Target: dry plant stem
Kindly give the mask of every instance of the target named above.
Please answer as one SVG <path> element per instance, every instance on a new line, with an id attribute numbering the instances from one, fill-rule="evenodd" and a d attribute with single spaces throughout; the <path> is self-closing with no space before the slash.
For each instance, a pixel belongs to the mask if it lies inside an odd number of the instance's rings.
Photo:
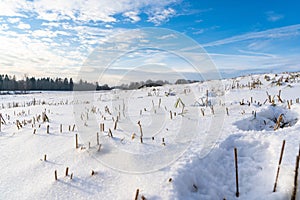
<path id="1" fill-rule="evenodd" d="M 138 123 L 140 130 L 140 140 L 142 144 L 143 142 L 143 134 L 142 127 L 140 121 L 138 121 Z"/>
<path id="2" fill-rule="evenodd" d="M 78 134 L 76 134 L 75 137 L 75 146 L 77 150 L 79 148 L 78 143 Z"/>
<path id="3" fill-rule="evenodd" d="M 104 123 L 101 123 L 100 126 L 100 132 L 104 132 L 105 130 L 105 128 Z"/>
<path id="4" fill-rule="evenodd" d="M 206 107 L 208 107 L 208 105 L 209 99 L 208 101 L 209 92 L 210 91 L 206 90 Z"/>
<path id="5" fill-rule="evenodd" d="M 272 99 L 271 94 L 270 96 L 268 92 L 266 92 L 268 97 L 269 103 L 272 103 Z"/>
<path id="6" fill-rule="evenodd" d="M 298 185 L 298 177 L 299 161 L 299 154 L 296 158 L 295 172 L 294 181 L 294 187 L 292 195 L 291 200 L 296 200 L 297 191 Z"/>
<path id="7" fill-rule="evenodd" d="M 279 90 L 279 94 L 277 95 L 278 99 L 279 102 L 282 103 L 283 103 L 283 100 L 281 98 L 281 90 Z"/>
<path id="8" fill-rule="evenodd" d="M 118 120 L 118 116 L 115 122 L 114 129 L 115 131 L 117 128 Z"/>
<path id="9" fill-rule="evenodd" d="M 137 189 L 135 197 L 135 200 L 138 200 L 139 194 L 139 189 Z"/>
<path id="10" fill-rule="evenodd" d="M 165 139 L 166 138 L 162 138 L 162 145 L 165 146 L 166 146 Z"/>
<path id="11" fill-rule="evenodd" d="M 282 122 L 283 118 L 283 114 L 280 114 L 280 115 L 277 120 L 276 124 L 274 128 L 274 130 L 276 130 L 280 128 L 280 123 Z"/>
<path id="12" fill-rule="evenodd" d="M 68 176 L 69 168 L 67 167 L 66 169 L 65 176 Z"/>
<path id="13" fill-rule="evenodd" d="M 200 109 L 203 116 L 205 116 L 204 108 L 203 110 L 202 108 Z"/>
<path id="14" fill-rule="evenodd" d="M 113 135 L 111 129 L 109 129 L 108 136 L 112 138 L 113 138 Z"/>
<path id="15" fill-rule="evenodd" d="M 55 170 L 55 180 L 57 181 L 58 180 L 57 175 L 57 170 Z"/>
<path id="16" fill-rule="evenodd" d="M 19 120 L 16 120 L 16 123 L 18 130 L 22 128 L 22 125 Z"/>
<path id="17" fill-rule="evenodd" d="M 211 108 L 212 115 L 214 115 L 215 114 L 214 109 L 214 107 L 213 106 L 209 107 Z"/>
<path id="18" fill-rule="evenodd" d="M 236 197 L 239 197 L 240 193 L 239 192 L 239 185 L 238 170 L 238 159 L 237 152 L 237 148 L 234 148 L 235 163 L 236 175 Z"/>
<path id="19" fill-rule="evenodd" d="M 285 146 L 285 140 L 283 140 L 281 151 L 280 156 L 278 167 L 276 177 L 274 186 L 273 191 L 274 192 L 276 192 L 277 185 L 279 176 L 280 169 L 283 155 Z"/>
<path id="20" fill-rule="evenodd" d="M 49 134 L 49 130 L 50 126 L 48 124 L 47 126 L 47 134 Z"/>

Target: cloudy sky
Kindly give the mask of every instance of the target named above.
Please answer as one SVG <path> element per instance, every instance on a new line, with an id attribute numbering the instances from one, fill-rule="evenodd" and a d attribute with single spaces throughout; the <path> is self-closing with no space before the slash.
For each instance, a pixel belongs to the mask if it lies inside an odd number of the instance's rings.
<path id="1" fill-rule="evenodd" d="M 130 50 L 124 43 L 132 40 L 125 37 L 140 38 L 134 43 L 146 43 L 150 41 L 149 37 L 153 37 L 136 30 L 151 26 L 159 31 L 162 28 L 170 30 L 170 33 L 162 31 L 158 37 L 166 43 L 168 39 L 173 38 L 167 44 L 176 43 L 176 47 L 180 48 L 181 36 L 177 37 L 176 32 L 198 43 L 205 49 L 199 53 L 207 52 L 215 65 L 224 74 L 236 74 L 252 72 L 287 70 L 299 70 L 300 46 L 300 2 L 295 0 L 282 1 L 278 0 L 250 1 L 225 1 L 209 0 L 205 1 L 189 0 L 121 0 L 116 1 L 108 0 L 0 0 L 0 74 L 16 75 L 21 79 L 24 75 L 42 77 L 78 77 L 78 73 L 89 70 L 83 68 L 93 56 L 93 52 L 100 47 L 111 37 L 117 35 L 114 39 L 120 48 Z M 139 66 L 150 66 L 145 70 L 149 73 L 152 65 L 154 71 L 159 66 L 166 66 L 170 64 L 184 74 L 192 71 L 183 69 L 185 65 L 177 57 L 177 61 L 171 54 L 145 51 L 129 54 L 118 62 L 114 62 L 114 68 L 107 74 L 117 76 L 120 67 Z M 119 38 L 127 30 L 132 31 L 123 38 Z M 136 60 L 140 63 L 132 63 Z"/>

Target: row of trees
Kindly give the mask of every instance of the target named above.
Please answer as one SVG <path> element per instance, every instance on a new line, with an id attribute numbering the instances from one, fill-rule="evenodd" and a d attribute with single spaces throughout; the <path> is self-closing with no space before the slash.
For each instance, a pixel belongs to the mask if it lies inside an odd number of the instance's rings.
<path id="1" fill-rule="evenodd" d="M 77 83 L 74 83 L 72 79 L 64 78 L 65 79 L 59 78 L 54 79 L 47 77 L 49 78 L 40 78 L 30 77 L 32 78 L 26 77 L 21 80 L 17 80 L 15 76 L 0 75 L 0 91 L 19 91 L 23 92 L 30 91 L 73 91 L 73 90 L 80 91 L 104 90 L 119 89 L 129 90 L 142 88 L 143 87 L 162 86 L 170 83 L 166 81 L 159 80 L 155 81 L 150 80 L 137 82 L 132 82 L 128 84 L 123 84 L 119 86 L 110 87 L 106 84 L 101 86 L 97 83 L 90 83 L 86 81 L 81 80 Z M 195 82 L 183 79 L 180 79 L 175 82 L 175 84 L 185 84 Z"/>
<path id="2" fill-rule="evenodd" d="M 72 78 L 70 79 L 65 78 L 65 79 L 58 78 L 54 79 L 50 78 L 42 78 L 36 79 L 35 77 L 29 78 L 30 77 L 25 77 L 25 79 L 21 80 L 17 80 L 15 76 L 12 77 L 7 75 L 0 75 L 0 91 L 24 91 L 45 90 L 66 91 L 72 91 L 74 86 L 74 84 Z"/>

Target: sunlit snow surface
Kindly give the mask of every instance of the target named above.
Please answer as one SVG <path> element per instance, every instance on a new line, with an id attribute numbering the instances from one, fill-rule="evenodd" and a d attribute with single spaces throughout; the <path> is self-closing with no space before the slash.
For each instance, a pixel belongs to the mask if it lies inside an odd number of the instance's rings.
<path id="1" fill-rule="evenodd" d="M 235 182 L 234 147 L 238 149 L 240 192 L 240 199 L 289 199 L 293 191 L 295 160 L 299 150 L 300 136 L 300 127 L 299 123 L 300 105 L 295 102 L 300 96 L 300 79 L 278 85 L 264 79 L 264 75 L 255 75 L 222 81 L 225 93 L 214 91 L 209 91 L 209 101 L 214 107 L 215 114 L 213 115 L 210 107 L 202 105 L 201 97 L 205 102 L 207 83 L 196 83 L 188 85 L 168 85 L 156 88 L 147 88 L 131 91 L 89 92 L 47 92 L 22 95 L 1 95 L 0 110 L 7 124 L 3 124 L 0 136 L 0 172 L 0 199 L 134 199 L 136 190 L 140 188 L 140 195 L 150 199 L 235 199 Z M 282 142 L 286 139 L 286 144 L 276 193 L 272 192 L 276 175 Z M 238 89 L 230 87 L 235 83 L 242 85 L 257 79 L 261 80 L 263 85 L 250 89 L 246 87 Z M 289 126 L 274 131 L 274 117 L 278 118 L 283 113 L 285 122 L 291 122 Z M 49 116 L 50 122 L 37 122 L 32 126 L 33 119 L 44 112 Z M 275 107 L 268 102 L 264 103 L 267 98 L 266 91 L 275 97 Z M 174 107 L 179 97 L 186 104 L 182 114 L 182 106 Z M 17 129 L 16 120 L 28 122 L 21 130 Z M 289 76 L 288 74 L 268 75 L 275 80 Z M 142 145 L 140 141 L 140 131 L 138 121 L 140 121 L 144 133 Z M 79 135 L 79 148 L 75 149 L 75 134 Z M 280 90 L 284 103 L 279 103 L 276 96 Z M 100 123 L 105 123 L 105 131 L 100 133 Z M 288 109 L 286 100 L 293 100 L 293 105 Z M 65 167 L 69 167 L 69 176 L 65 176 Z M 112 130 L 113 138 L 108 137 L 108 129 Z M 58 182 L 54 178 L 55 169 L 58 173 Z M 99 133 L 100 151 L 97 142 L 97 132 Z M 118 115 L 119 121 L 115 131 L 114 127 Z M 46 133 L 47 125 L 50 125 L 50 134 Z M 104 111 L 106 106 L 110 109 L 110 113 Z M 90 176 L 93 169 L 97 174 Z M 48 161 L 43 161 L 45 153 Z M 64 129 L 60 134 L 61 123 Z M 244 99 L 245 105 L 239 105 Z M 226 114 L 226 107 L 229 111 L 229 115 Z M 73 180 L 69 178 L 73 172 Z M 221 132 L 215 132 L 219 127 Z M 204 109 L 205 117 L 201 114 Z M 252 103 L 248 103 L 252 96 Z M 171 91 L 172 95 L 165 94 Z M 172 110 L 172 119 L 169 117 Z M 253 112 L 257 112 L 255 118 Z"/>

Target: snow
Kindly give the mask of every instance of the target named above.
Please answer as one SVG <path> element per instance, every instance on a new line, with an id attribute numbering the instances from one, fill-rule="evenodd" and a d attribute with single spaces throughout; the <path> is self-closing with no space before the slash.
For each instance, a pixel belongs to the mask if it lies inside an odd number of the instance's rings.
<path id="1" fill-rule="evenodd" d="M 136 190 L 140 190 L 139 200 L 143 196 L 147 199 L 244 199 L 248 200 L 261 199 L 290 199 L 294 185 L 295 163 L 299 151 L 300 137 L 300 104 L 295 102 L 300 96 L 300 76 L 296 73 L 264 74 L 247 76 L 219 81 L 210 81 L 185 85 L 169 85 L 153 88 L 143 88 L 139 90 L 125 91 L 116 90 L 108 92 L 47 92 L 18 95 L 0 95 L 0 111 L 6 123 L 1 125 L 0 140 L 0 172 L 0 199 L 134 199 Z M 240 197 L 236 198 L 234 148 L 238 150 L 239 183 Z M 277 191 L 273 191 L 280 153 L 283 140 L 286 141 L 278 182 Z M 274 130 L 277 120 L 283 113 L 282 129 Z M 49 117 L 49 122 L 35 121 L 43 112 Z M 16 120 L 27 123 L 21 129 L 17 129 Z M 143 145 L 140 141 L 140 129 L 137 121 L 140 121 L 143 133 Z M 207 89 L 209 90 L 208 105 L 213 105 L 213 110 L 205 105 Z M 75 134 L 79 135 L 79 149 L 75 148 Z M 274 104 L 268 102 L 267 91 L 274 100 Z M 185 105 L 174 105 L 179 97 Z M 96 141 L 98 132 L 101 146 L 100 151 Z M 105 126 L 105 131 L 101 132 L 99 127 L 102 122 Z M 279 101 L 277 96 L 280 90 L 283 103 Z M 287 100 L 292 100 L 291 110 L 288 107 Z M 53 177 L 56 169 L 58 174 L 58 181 Z M 113 128 L 118 117 L 117 130 Z M 65 177 L 65 171 L 68 166 L 69 174 Z M 108 136 L 109 128 L 114 138 Z M 48 124 L 51 129 L 47 135 Z M 61 123 L 63 127 L 62 134 L 60 130 Z M 105 113 L 105 107 L 110 110 Z M 47 160 L 43 161 L 46 154 Z M 93 169 L 95 175 L 91 175 Z M 299 193 L 296 199 L 300 199 Z M 226 107 L 229 111 L 227 116 Z"/>

